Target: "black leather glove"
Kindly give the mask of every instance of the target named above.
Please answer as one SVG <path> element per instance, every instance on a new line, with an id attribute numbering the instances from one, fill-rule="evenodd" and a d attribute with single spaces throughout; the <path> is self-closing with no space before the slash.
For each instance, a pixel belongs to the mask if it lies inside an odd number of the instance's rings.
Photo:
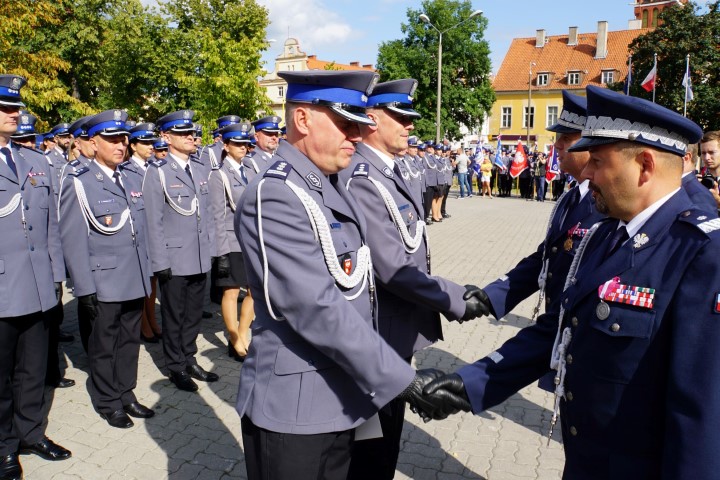
<path id="1" fill-rule="evenodd" d="M 91 321 L 96 319 L 98 315 L 98 311 L 97 307 L 98 303 L 97 294 L 91 294 L 78 297 L 78 311 L 83 312 L 86 317 Z"/>
<path id="2" fill-rule="evenodd" d="M 459 411 L 443 401 L 439 397 L 427 396 L 423 395 L 423 388 L 434 380 L 445 375 L 442 371 L 435 369 L 425 369 L 417 371 L 415 377 L 408 387 L 397 397 L 409 403 L 411 410 L 415 413 L 419 414 L 422 419 L 426 423 L 433 419 L 437 420 L 441 420 Z"/>
<path id="3" fill-rule="evenodd" d="M 462 377 L 455 373 L 451 373 L 438 378 L 432 381 L 424 387 L 423 392 L 424 395 L 436 398 L 436 403 L 444 403 L 448 409 L 455 409 L 467 412 L 471 412 L 471 406 Z"/>
<path id="4" fill-rule="evenodd" d="M 463 296 L 463 300 L 465 300 L 466 304 L 465 314 L 462 318 L 457 320 L 460 323 L 482 316 L 487 316 L 490 312 L 490 300 L 486 293 L 478 287 L 473 285 L 465 285 L 466 291 Z"/>
<path id="5" fill-rule="evenodd" d="M 60 282 L 55 282 L 54 284 L 56 296 L 58 299 L 59 300 L 61 299 L 63 290 L 62 289 L 62 283 Z"/>
<path id="6" fill-rule="evenodd" d="M 169 281 L 172 277 L 172 272 L 170 268 L 168 268 L 157 272 L 155 272 L 155 275 L 158 280 L 158 281 L 163 282 Z"/>
<path id="7" fill-rule="evenodd" d="M 230 260 L 229 255 L 223 255 L 216 258 L 216 271 L 218 278 L 226 278 L 230 276 Z"/>

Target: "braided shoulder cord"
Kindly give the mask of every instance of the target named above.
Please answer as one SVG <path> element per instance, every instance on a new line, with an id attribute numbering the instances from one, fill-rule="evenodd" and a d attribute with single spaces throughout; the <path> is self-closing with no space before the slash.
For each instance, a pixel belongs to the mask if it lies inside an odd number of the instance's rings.
<path id="1" fill-rule="evenodd" d="M 199 202 L 196 194 L 191 203 L 191 209 L 185 209 L 176 204 L 172 199 L 167 190 L 164 172 L 159 168 L 157 169 L 161 186 L 168 203 L 172 209 L 176 211 L 179 214 L 185 216 L 191 216 L 195 214 L 198 210 L 198 206 Z"/>

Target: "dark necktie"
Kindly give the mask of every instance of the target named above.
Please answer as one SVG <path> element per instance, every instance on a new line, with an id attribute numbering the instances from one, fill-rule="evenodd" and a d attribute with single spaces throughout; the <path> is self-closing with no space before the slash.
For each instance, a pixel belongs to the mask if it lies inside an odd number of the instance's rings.
<path id="1" fill-rule="evenodd" d="M 12 157 L 12 155 L 10 149 L 6 147 L 2 147 L 4 148 L 0 148 L 0 153 L 1 153 L 5 156 L 6 162 L 9 168 L 12 170 L 16 177 L 17 177 L 17 170 L 16 165 Z"/>
<path id="2" fill-rule="evenodd" d="M 188 175 L 189 176 L 192 181 L 193 179 L 193 177 L 190 168 L 189 164 L 188 163 L 185 167 L 185 170 Z"/>
<path id="3" fill-rule="evenodd" d="M 120 189 L 123 193 L 124 194 L 125 194 L 125 190 L 122 185 L 120 179 L 120 172 L 119 172 L 116 170 L 113 174 L 113 178 L 114 182 Z"/>
<path id="4" fill-rule="evenodd" d="M 629 239 L 629 235 L 625 226 L 622 226 L 615 231 L 608 241 L 608 248 L 606 258 L 610 257 L 614 253 L 620 248 L 625 241 Z"/>
<path id="5" fill-rule="evenodd" d="M 574 187 L 569 193 L 568 196 L 569 196 L 567 204 L 567 210 L 569 211 L 576 207 L 579 203 L 581 199 L 580 190 L 578 187 Z"/>

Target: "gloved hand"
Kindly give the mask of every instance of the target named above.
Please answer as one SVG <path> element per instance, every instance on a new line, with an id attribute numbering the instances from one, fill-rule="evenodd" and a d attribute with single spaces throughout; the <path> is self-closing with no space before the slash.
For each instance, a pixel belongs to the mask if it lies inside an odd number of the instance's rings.
<path id="1" fill-rule="evenodd" d="M 56 296 L 58 299 L 59 301 L 62 297 L 63 290 L 62 287 L 62 283 L 60 282 L 55 282 L 54 284 Z"/>
<path id="2" fill-rule="evenodd" d="M 439 396 L 427 396 L 423 395 L 423 388 L 437 378 L 444 376 L 444 372 L 436 369 L 425 369 L 417 371 L 413 380 L 403 392 L 397 397 L 409 403 L 411 410 L 415 413 L 419 414 L 422 419 L 426 423 L 433 419 L 440 420 L 447 418 L 451 414 L 457 413 L 459 411 L 448 404 L 441 400 Z"/>
<path id="3" fill-rule="evenodd" d="M 172 277 L 172 272 L 170 268 L 168 268 L 157 272 L 155 272 L 155 275 L 158 280 L 158 281 L 163 282 L 169 281 Z"/>
<path id="4" fill-rule="evenodd" d="M 423 394 L 427 396 L 432 396 L 437 398 L 436 403 L 440 402 L 446 405 L 446 408 L 452 408 L 467 412 L 471 412 L 471 405 L 465 387 L 463 379 L 456 373 L 451 373 L 438 378 L 432 381 L 424 387 Z"/>
<path id="5" fill-rule="evenodd" d="M 462 318 L 457 320 L 459 323 L 479 317 L 489 315 L 490 311 L 490 300 L 486 293 L 478 287 L 473 285 L 465 285 L 466 291 L 463 296 L 463 300 L 465 300 L 466 304 L 465 314 Z"/>
<path id="6" fill-rule="evenodd" d="M 230 262 L 229 255 L 223 255 L 216 258 L 216 270 L 218 278 L 226 278 L 230 276 Z"/>
<path id="7" fill-rule="evenodd" d="M 78 311 L 84 313 L 85 317 L 92 321 L 96 319 L 98 315 L 98 311 L 97 307 L 98 303 L 97 295 L 95 293 L 78 297 Z"/>

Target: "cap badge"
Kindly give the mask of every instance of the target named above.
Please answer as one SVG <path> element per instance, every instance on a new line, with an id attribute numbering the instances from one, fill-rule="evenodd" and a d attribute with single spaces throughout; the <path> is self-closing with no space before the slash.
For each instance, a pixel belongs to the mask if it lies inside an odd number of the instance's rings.
<path id="1" fill-rule="evenodd" d="M 113 114 L 113 117 L 114 121 L 120 121 L 122 117 L 122 111 L 120 110 L 115 110 Z"/>
<path id="2" fill-rule="evenodd" d="M 192 115 L 190 111 L 188 110 L 184 110 L 183 113 L 183 119 L 188 119 L 192 118 Z"/>
<path id="3" fill-rule="evenodd" d="M 410 91 L 409 94 L 410 99 L 412 100 L 412 96 L 413 97 L 418 85 L 418 81 L 414 81 Z"/>
<path id="4" fill-rule="evenodd" d="M 29 117 L 26 115 L 22 115 L 21 118 L 21 123 L 25 124 L 29 123 Z"/>
<path id="5" fill-rule="evenodd" d="M 367 96 L 368 94 L 369 96 L 377 84 L 379 80 L 379 75 L 375 74 L 377 75 L 374 75 L 366 91 Z"/>
<path id="6" fill-rule="evenodd" d="M 22 84 L 22 81 L 20 77 L 14 77 L 11 83 L 11 88 L 16 89 L 16 90 L 20 88 Z"/>

